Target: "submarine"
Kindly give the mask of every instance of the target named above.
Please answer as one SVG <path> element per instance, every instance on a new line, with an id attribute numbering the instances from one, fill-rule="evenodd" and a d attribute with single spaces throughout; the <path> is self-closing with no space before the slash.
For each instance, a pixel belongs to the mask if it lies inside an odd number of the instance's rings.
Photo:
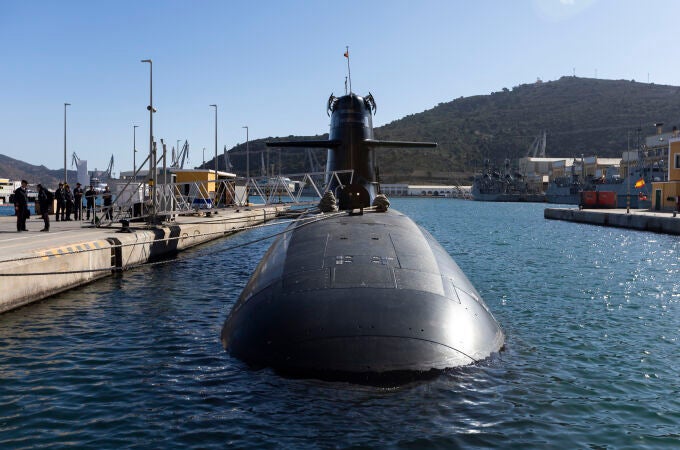
<path id="1" fill-rule="evenodd" d="M 271 368 L 283 375 L 346 378 L 431 373 L 476 363 L 500 351 L 504 344 L 504 333 L 480 295 L 454 260 L 430 234 L 405 215 L 389 207 L 389 201 L 380 192 L 374 154 L 381 148 L 412 148 L 435 147 L 436 143 L 375 140 L 372 119 L 377 109 L 372 94 L 361 97 L 350 91 L 347 95 L 328 98 L 327 113 L 332 117 L 328 140 L 267 142 L 270 147 L 316 147 L 328 149 L 327 172 L 348 171 L 328 181 L 328 191 L 322 200 L 331 197 L 331 206 L 290 225 L 272 244 L 258 265 L 225 321 L 221 333 L 221 341 L 227 352 L 255 368 Z"/>

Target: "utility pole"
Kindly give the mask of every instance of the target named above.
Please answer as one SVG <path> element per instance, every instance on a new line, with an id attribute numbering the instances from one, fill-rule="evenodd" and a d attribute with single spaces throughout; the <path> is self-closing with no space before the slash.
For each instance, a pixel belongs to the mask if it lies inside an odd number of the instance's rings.
<path id="1" fill-rule="evenodd" d="M 134 124 L 133 126 L 133 176 L 135 177 L 135 181 L 137 180 L 136 171 L 136 151 L 137 153 L 136 146 L 136 128 L 140 127 Z"/>

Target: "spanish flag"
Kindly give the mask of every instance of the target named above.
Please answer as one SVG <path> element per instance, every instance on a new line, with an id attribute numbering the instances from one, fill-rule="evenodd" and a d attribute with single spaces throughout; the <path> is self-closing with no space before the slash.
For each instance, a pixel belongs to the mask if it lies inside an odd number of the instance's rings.
<path id="1" fill-rule="evenodd" d="M 645 184 L 644 178 L 641 178 L 635 183 L 634 187 L 636 188 L 640 188 L 644 186 Z"/>

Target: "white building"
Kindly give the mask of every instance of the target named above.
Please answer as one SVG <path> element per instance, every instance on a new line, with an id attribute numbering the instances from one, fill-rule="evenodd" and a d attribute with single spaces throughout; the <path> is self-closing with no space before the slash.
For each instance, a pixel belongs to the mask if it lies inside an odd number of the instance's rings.
<path id="1" fill-rule="evenodd" d="M 439 185 L 418 185 L 396 184 L 381 184 L 381 191 L 389 197 L 422 196 L 466 198 L 470 196 L 471 186 Z"/>

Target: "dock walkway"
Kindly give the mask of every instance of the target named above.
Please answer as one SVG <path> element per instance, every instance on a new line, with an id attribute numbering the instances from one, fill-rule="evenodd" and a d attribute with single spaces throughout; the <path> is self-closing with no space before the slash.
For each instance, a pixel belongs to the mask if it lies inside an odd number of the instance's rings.
<path id="1" fill-rule="evenodd" d="M 39 232 L 43 227 L 43 220 L 34 214 L 27 222 L 28 232 L 16 232 L 16 217 L 0 217 L 0 313 L 4 312 L 129 268 L 166 257 L 183 250 L 242 230 L 275 218 L 280 213 L 287 210 L 287 205 L 213 209 L 210 216 L 178 216 L 175 221 L 153 227 L 140 223 L 130 223 L 130 232 L 123 232 L 120 224 L 105 228 L 97 228 L 85 221 L 54 221 L 54 214 L 50 218 L 50 232 Z"/>
<path id="2" fill-rule="evenodd" d="M 625 209 L 584 209 L 580 210 L 575 208 L 548 208 L 544 210 L 544 218 L 549 219 L 560 220 L 606 226 L 656 232 L 675 235 L 680 235 L 680 215 L 675 216 L 672 212 L 631 209 L 629 214 Z"/>

